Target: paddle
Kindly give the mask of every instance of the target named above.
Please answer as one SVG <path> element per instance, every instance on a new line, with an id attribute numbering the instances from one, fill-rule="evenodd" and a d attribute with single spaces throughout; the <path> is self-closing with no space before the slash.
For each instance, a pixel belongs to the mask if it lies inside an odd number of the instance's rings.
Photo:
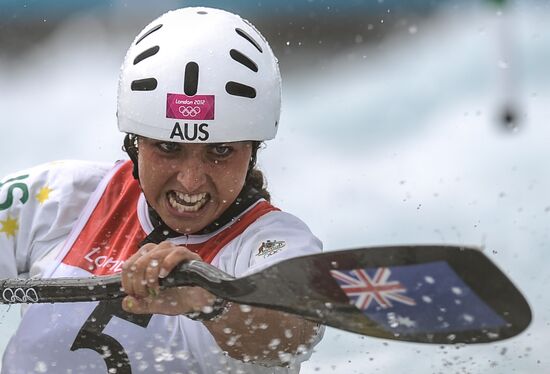
<path id="1" fill-rule="evenodd" d="M 306 319 L 337 328 L 365 335 L 396 340 L 442 344 L 491 342 L 509 338 L 522 332 L 531 322 L 531 311 L 524 297 L 504 274 L 479 249 L 468 247 L 428 245 L 377 247 L 328 252 L 285 260 L 258 272 L 241 278 L 235 278 L 204 262 L 194 261 L 183 263 L 160 282 L 162 287 L 197 285 L 220 297 L 237 303 L 264 307 L 299 315 Z M 1 303 L 43 303 L 89 301 L 120 298 L 126 294 L 120 289 L 120 274 L 102 277 L 17 280 L 0 280 Z"/>

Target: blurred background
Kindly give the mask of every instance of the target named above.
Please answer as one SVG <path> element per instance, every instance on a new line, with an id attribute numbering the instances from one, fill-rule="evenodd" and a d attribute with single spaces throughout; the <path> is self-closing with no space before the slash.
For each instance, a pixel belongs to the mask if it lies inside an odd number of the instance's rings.
<path id="1" fill-rule="evenodd" d="M 301 217 L 331 250 L 374 245 L 438 243 L 479 246 L 521 288 L 533 308 L 534 321 L 525 333 L 502 343 L 473 346 L 431 346 L 362 337 L 329 328 L 302 373 L 549 373 L 550 297 L 546 289 L 550 281 L 550 172 L 545 162 L 550 158 L 550 0 L 462 0 L 284 0 L 234 1 L 0 0 L 0 176 L 56 159 L 78 159 L 111 161 L 125 157 L 115 119 L 118 71 L 126 50 L 137 33 L 149 22 L 169 9 L 197 5 L 214 6 L 238 13 L 253 22 L 266 36 L 280 61 L 283 78 L 283 111 L 279 134 L 260 154 L 259 164 L 266 173 L 275 204 Z M 1 308 L 0 313 L 0 351 L 18 322 L 18 308 Z"/>

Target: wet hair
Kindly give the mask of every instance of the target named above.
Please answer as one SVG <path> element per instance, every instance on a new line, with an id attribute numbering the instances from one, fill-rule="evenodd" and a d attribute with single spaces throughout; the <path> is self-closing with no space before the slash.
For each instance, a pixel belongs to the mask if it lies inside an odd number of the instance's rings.
<path id="1" fill-rule="evenodd" d="M 263 146 L 263 142 L 259 141 L 251 141 L 252 146 L 252 150 L 244 185 L 243 190 L 254 189 L 263 198 L 269 202 L 272 200 L 269 192 L 267 189 L 267 182 L 261 170 L 256 166 L 258 150 Z M 138 156 L 138 140 L 139 136 L 135 134 L 126 134 L 122 150 L 128 154 L 133 163 L 133 175 L 135 179 L 139 181 Z"/>

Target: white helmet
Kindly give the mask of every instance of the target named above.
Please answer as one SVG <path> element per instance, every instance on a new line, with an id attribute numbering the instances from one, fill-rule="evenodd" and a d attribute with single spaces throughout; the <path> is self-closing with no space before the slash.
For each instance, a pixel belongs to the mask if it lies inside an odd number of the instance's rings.
<path id="1" fill-rule="evenodd" d="M 251 140 L 261 141 L 274 138 L 277 131 L 281 102 L 281 80 L 277 60 L 264 37 L 251 24 L 235 14 L 216 9 L 192 7 L 180 9 L 166 13 L 148 25 L 136 38 L 128 50 L 121 68 L 118 91 L 117 110 L 119 131 L 173 142 L 214 143 Z"/>

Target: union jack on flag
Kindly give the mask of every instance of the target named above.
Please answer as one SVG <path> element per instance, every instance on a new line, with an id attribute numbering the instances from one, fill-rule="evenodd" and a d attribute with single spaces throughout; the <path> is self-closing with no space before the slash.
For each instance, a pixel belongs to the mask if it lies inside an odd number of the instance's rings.
<path id="1" fill-rule="evenodd" d="M 393 307 L 392 300 L 404 304 L 411 306 L 416 305 L 415 300 L 409 297 L 404 295 L 408 290 L 399 282 L 394 280 L 389 280 L 391 273 L 390 269 L 386 267 L 376 269 L 373 277 L 369 276 L 366 269 L 357 269 L 340 271 L 338 270 L 330 270 L 332 276 L 337 282 L 349 299 L 351 304 L 355 305 L 360 311 L 366 311 L 374 300 L 381 308 L 385 309 Z"/>

